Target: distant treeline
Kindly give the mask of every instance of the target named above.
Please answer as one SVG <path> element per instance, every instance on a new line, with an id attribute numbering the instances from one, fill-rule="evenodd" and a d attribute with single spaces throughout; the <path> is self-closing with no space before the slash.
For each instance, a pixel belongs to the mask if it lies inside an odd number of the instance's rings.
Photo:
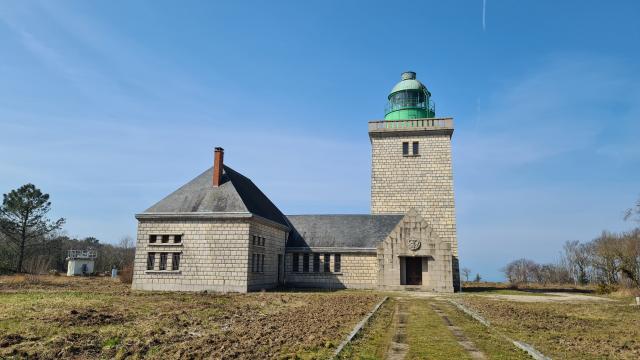
<path id="1" fill-rule="evenodd" d="M 95 262 L 95 272 L 110 272 L 113 266 L 121 270 L 127 265 L 132 264 L 135 250 L 132 239 L 128 237 L 123 238 L 118 245 L 100 243 L 98 239 L 91 237 L 80 239 L 73 238 L 63 235 L 56 235 L 37 241 L 31 242 L 25 251 L 23 267 L 23 272 L 35 274 L 53 271 L 66 272 L 67 268 L 67 263 L 66 259 L 68 250 L 79 250 L 92 249 L 97 250 L 98 255 Z M 12 273 L 16 271 L 17 258 L 15 248 L 0 235 L 0 273 Z"/>
<path id="2" fill-rule="evenodd" d="M 591 284 L 604 285 L 619 285 L 627 287 L 640 287 L 640 228 L 636 228 L 630 231 L 621 233 L 603 232 L 600 236 L 589 242 L 566 241 L 559 262 L 547 264 L 539 264 L 532 260 L 523 258 L 511 262 L 504 267 L 503 271 L 508 281 L 513 284 L 533 283 L 546 284 L 566 284 L 587 285 Z"/>
<path id="3" fill-rule="evenodd" d="M 95 272 L 108 272 L 114 267 L 121 269 L 127 267 L 130 272 L 134 256 L 134 243 L 130 237 L 124 237 L 117 246 L 106 244 L 102 244 L 95 238 L 91 237 L 80 239 L 71 238 L 60 233 L 65 221 L 64 217 L 56 220 L 49 218 L 48 214 L 52 205 L 48 194 L 44 193 L 33 184 L 26 184 L 5 194 L 4 193 L 0 211 L 0 273 L 22 272 L 39 274 L 52 271 L 59 272 L 66 272 L 66 259 L 68 250 L 79 250 L 92 249 L 97 250 L 98 255 L 95 264 Z"/>

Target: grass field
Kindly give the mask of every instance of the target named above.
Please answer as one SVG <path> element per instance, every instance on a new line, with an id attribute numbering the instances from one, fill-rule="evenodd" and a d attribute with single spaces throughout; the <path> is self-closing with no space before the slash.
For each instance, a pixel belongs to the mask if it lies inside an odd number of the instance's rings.
<path id="1" fill-rule="evenodd" d="M 0 284 L 0 357 L 39 358 L 51 359 L 66 358 L 231 358 L 248 359 L 271 358 L 329 358 L 335 348 L 351 329 L 382 297 L 375 294 L 363 292 L 303 293 L 284 292 L 218 295 L 212 294 L 133 292 L 128 286 L 106 278 L 24 277 L 1 277 Z"/>
<path id="2" fill-rule="evenodd" d="M 640 307 L 630 305 L 631 299 L 624 298 L 617 301 L 573 303 L 541 302 L 518 302 L 497 300 L 479 296 L 466 296 L 460 301 L 490 321 L 495 328 L 513 338 L 527 342 L 546 355 L 556 359 L 640 359 Z"/>
<path id="3" fill-rule="evenodd" d="M 390 296 L 360 333 L 341 355 L 341 359 L 384 359 L 396 348 L 407 359 L 469 359 L 475 350 L 489 359 L 528 359 L 528 355 L 513 346 L 505 337 L 528 343 L 554 359 L 640 359 L 640 307 L 631 306 L 631 297 L 590 298 L 586 289 L 567 290 L 573 297 L 545 294 L 543 289 L 517 289 L 500 286 L 486 286 L 460 294 L 432 297 L 427 294 L 394 292 L 384 293 L 360 291 L 314 292 L 275 292 L 240 294 L 169 293 L 131 291 L 129 286 L 107 278 L 70 278 L 59 276 L 26 277 L 22 276 L 0 277 L 0 358 L 78 359 L 109 358 L 131 358 L 172 359 L 184 358 L 289 359 L 328 359 L 342 340 L 384 295 Z M 449 298 L 462 303 L 492 322 L 491 329 L 483 326 L 449 303 Z"/>

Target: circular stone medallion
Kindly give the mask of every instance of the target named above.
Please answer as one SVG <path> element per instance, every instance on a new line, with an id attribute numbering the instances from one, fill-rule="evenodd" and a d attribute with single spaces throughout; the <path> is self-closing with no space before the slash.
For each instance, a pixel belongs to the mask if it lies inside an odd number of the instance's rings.
<path id="1" fill-rule="evenodd" d="M 421 244 L 420 240 L 416 239 L 410 239 L 408 242 L 408 246 L 410 250 L 415 251 L 416 251 L 421 248 Z"/>

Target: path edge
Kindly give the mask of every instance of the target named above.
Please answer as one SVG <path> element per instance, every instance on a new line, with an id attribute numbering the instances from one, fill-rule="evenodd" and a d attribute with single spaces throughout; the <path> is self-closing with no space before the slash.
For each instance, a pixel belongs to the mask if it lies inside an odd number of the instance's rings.
<path id="1" fill-rule="evenodd" d="M 366 324 L 373 314 L 375 314 L 382 304 L 390 298 L 386 295 L 380 302 L 376 304 L 372 310 L 358 323 L 347 337 L 338 347 L 335 351 L 333 355 L 334 359 L 341 353 L 345 346 L 351 342 L 353 338 L 357 335 Z"/>
<path id="2" fill-rule="evenodd" d="M 532 346 L 528 344 L 521 341 L 514 340 L 503 334 L 498 332 L 501 336 L 510 342 L 515 346 L 520 349 L 524 351 L 530 356 L 536 360 L 552 360 L 551 358 L 546 356 L 537 350 Z M 491 328 L 490 322 L 475 312 L 463 305 L 451 299 L 448 299 L 448 303 L 449 302 L 468 315 L 488 328 Z"/>

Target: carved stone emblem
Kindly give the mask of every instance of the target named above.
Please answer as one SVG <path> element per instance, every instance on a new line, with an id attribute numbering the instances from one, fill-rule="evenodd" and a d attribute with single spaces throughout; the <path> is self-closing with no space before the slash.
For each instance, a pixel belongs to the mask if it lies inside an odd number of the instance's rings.
<path id="1" fill-rule="evenodd" d="M 419 250 L 421 246 L 421 241 L 418 239 L 411 239 L 409 240 L 408 241 L 408 246 L 410 250 L 415 251 Z"/>

